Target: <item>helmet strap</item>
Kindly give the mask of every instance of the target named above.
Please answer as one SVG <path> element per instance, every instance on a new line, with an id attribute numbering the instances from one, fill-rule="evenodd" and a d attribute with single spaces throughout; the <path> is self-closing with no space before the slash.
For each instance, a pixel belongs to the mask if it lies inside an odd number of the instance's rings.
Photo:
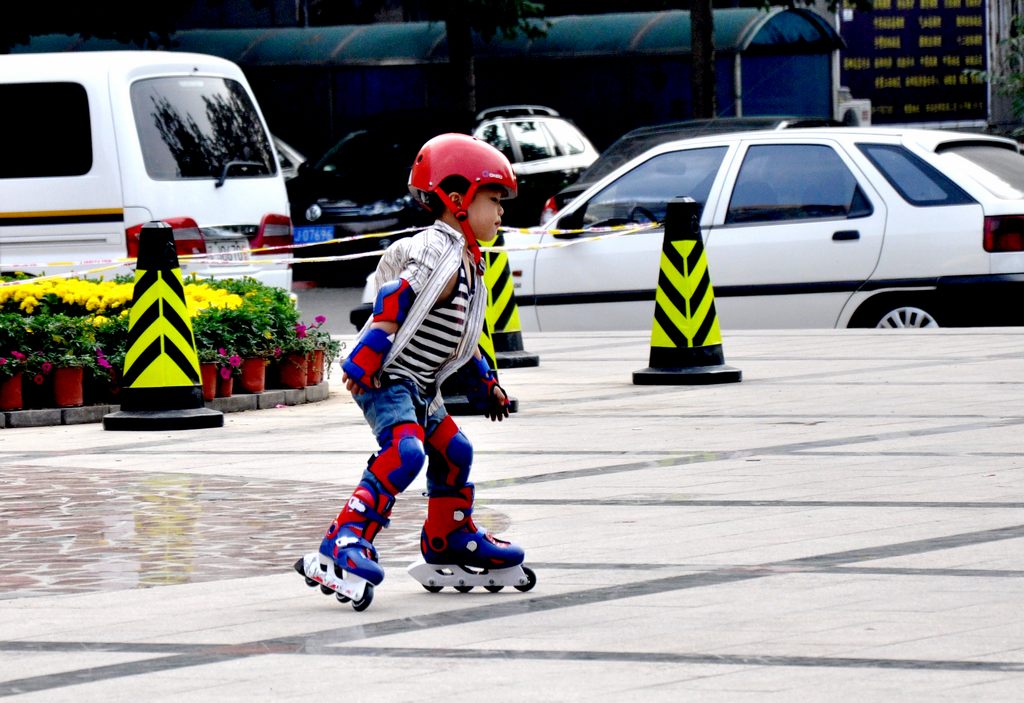
<path id="1" fill-rule="evenodd" d="M 481 251 L 474 232 L 468 220 L 468 212 L 466 208 L 454 202 L 447 193 L 438 188 L 435 192 L 449 211 L 455 216 L 466 239 L 468 247 L 474 259 L 474 264 L 479 265 L 482 257 Z M 473 183 L 463 198 L 463 202 L 470 202 L 476 188 Z"/>

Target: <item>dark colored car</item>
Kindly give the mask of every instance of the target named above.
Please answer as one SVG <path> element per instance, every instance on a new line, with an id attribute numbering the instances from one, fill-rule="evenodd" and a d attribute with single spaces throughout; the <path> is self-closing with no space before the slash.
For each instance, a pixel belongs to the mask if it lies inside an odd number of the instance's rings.
<path id="1" fill-rule="evenodd" d="M 408 190 L 409 171 L 418 150 L 430 137 L 452 130 L 442 123 L 409 119 L 398 122 L 382 120 L 377 124 L 349 132 L 317 160 L 301 166 L 297 177 L 287 182 L 295 245 L 318 245 L 295 248 L 296 259 L 383 251 L 399 235 L 375 237 L 340 243 L 328 242 L 353 235 L 393 233 L 410 227 L 427 226 L 431 220 L 427 212 L 415 202 Z M 294 265 L 296 278 L 331 283 L 360 282 L 377 265 L 378 257 L 373 255 L 342 262 L 298 263 Z"/>
<path id="2" fill-rule="evenodd" d="M 572 183 L 559 191 L 545 202 L 540 217 L 541 224 L 545 224 L 564 208 L 566 204 L 613 170 L 656 145 L 675 140 L 721 133 L 755 130 L 807 127 L 841 126 L 840 122 L 831 119 L 787 116 L 755 116 L 684 120 L 641 127 L 626 133 L 601 153 L 600 157 Z"/>
<path id="3" fill-rule="evenodd" d="M 600 154 L 576 125 L 551 108 L 535 105 L 508 105 L 486 109 L 477 115 L 474 135 L 493 145 L 507 156 L 517 176 L 519 193 L 516 198 L 504 204 L 503 224 L 507 226 L 525 227 L 538 225 L 541 206 L 550 194 L 574 182 L 577 177 L 594 163 Z"/>

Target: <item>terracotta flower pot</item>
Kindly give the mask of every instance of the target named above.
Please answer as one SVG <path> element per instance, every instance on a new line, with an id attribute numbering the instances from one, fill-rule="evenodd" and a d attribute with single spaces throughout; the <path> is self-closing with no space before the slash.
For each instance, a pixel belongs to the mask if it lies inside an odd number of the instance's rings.
<path id="1" fill-rule="evenodd" d="M 8 378 L 0 381 L 0 410 L 20 410 L 23 406 L 23 396 L 22 392 L 23 372 L 19 371 Z"/>
<path id="2" fill-rule="evenodd" d="M 287 388 L 300 389 L 306 387 L 307 364 L 306 359 L 306 355 L 302 353 L 288 353 L 281 358 L 278 363 L 279 381 L 281 385 Z"/>
<path id="3" fill-rule="evenodd" d="M 318 349 L 307 354 L 307 366 L 306 385 L 316 385 L 322 382 L 324 373 L 324 350 Z"/>
<path id="4" fill-rule="evenodd" d="M 53 397 L 56 407 L 75 407 L 84 405 L 83 367 L 58 367 L 53 370 Z"/>
<path id="5" fill-rule="evenodd" d="M 219 369 L 217 379 L 217 396 L 222 398 L 231 397 L 233 393 L 233 387 L 234 377 L 229 373 L 225 376 L 222 369 Z"/>
<path id="6" fill-rule="evenodd" d="M 266 360 L 262 358 L 244 358 L 241 365 L 240 389 L 247 393 L 260 393 L 264 391 L 266 379 Z"/>
<path id="7" fill-rule="evenodd" d="M 214 400 L 217 395 L 217 384 L 218 378 L 217 365 L 214 363 L 201 363 L 200 367 L 202 382 L 204 400 L 208 402 Z"/>

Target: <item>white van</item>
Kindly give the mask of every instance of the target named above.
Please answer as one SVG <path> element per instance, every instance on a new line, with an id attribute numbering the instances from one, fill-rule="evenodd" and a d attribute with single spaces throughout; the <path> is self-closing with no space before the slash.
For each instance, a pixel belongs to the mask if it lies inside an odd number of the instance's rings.
<path id="1" fill-rule="evenodd" d="M 285 185 L 266 123 L 241 69 L 229 61 L 207 55 L 151 51 L 121 51 L 7 55 L 0 57 L 0 257 L 0 273 L 23 271 L 34 275 L 68 273 L 108 278 L 134 270 L 132 261 L 111 269 L 108 262 L 136 256 L 141 226 L 158 219 L 172 226 L 183 273 L 216 278 L 251 276 L 267 284 L 291 290 L 290 249 L 257 253 L 256 248 L 292 245 L 292 229 Z"/>

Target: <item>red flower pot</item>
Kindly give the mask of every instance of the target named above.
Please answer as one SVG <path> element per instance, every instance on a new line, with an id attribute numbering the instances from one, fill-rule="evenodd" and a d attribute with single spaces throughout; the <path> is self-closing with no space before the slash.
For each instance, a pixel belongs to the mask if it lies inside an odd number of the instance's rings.
<path id="1" fill-rule="evenodd" d="M 307 366 L 306 385 L 316 385 L 322 382 L 324 373 L 324 350 L 317 349 L 307 355 Z"/>
<path id="2" fill-rule="evenodd" d="M 305 354 L 292 352 L 285 355 L 280 359 L 278 364 L 279 380 L 280 384 L 286 388 L 299 389 L 306 387 L 307 363 Z"/>
<path id="3" fill-rule="evenodd" d="M 216 389 L 216 397 L 220 397 L 223 398 L 232 396 L 233 390 L 233 384 L 234 378 L 230 374 L 226 379 L 218 373 Z"/>
<path id="4" fill-rule="evenodd" d="M 12 376 L 0 382 L 0 410 L 20 410 L 23 406 L 23 397 L 22 390 L 23 372 L 19 371 Z"/>
<path id="5" fill-rule="evenodd" d="M 75 407 L 84 405 L 83 367 L 58 367 L 53 370 L 53 394 L 54 402 L 57 407 Z"/>
<path id="6" fill-rule="evenodd" d="M 200 367 L 202 382 L 204 400 L 208 402 L 214 400 L 217 395 L 217 386 L 218 376 L 217 365 L 214 363 L 201 363 Z"/>
<path id="7" fill-rule="evenodd" d="M 264 391 L 266 378 L 266 360 L 262 358 L 247 358 L 242 361 L 241 368 L 240 386 L 243 391 L 247 393 L 260 393 Z"/>

